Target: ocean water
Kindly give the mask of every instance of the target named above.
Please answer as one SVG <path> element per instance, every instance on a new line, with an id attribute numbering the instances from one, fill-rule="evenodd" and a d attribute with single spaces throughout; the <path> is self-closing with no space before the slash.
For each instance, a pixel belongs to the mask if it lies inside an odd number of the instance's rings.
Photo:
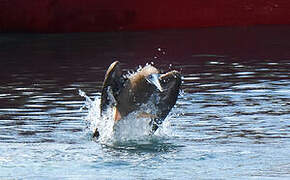
<path id="1" fill-rule="evenodd" d="M 55 34 L 0 34 L 0 179 L 290 179 L 290 43 L 288 35 L 290 28 L 286 26 L 263 27 L 221 28 L 206 28 L 191 30 L 170 30 L 164 31 Z M 139 67 L 151 62 L 165 72 L 172 69 L 180 71 L 183 76 L 182 90 L 175 106 L 159 131 L 151 137 L 147 135 L 146 121 L 141 119 L 131 119 L 120 126 L 121 133 L 113 133 L 110 119 L 100 121 L 99 116 L 100 92 L 106 68 L 115 60 L 119 60 L 125 72 L 131 73 Z M 103 139 L 96 140 L 91 137 L 95 125 L 101 121 L 104 134 Z"/>

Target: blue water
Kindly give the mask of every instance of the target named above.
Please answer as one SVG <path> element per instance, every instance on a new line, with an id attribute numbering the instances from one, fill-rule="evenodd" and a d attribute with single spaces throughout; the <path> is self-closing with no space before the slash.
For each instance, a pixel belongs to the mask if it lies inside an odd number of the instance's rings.
<path id="1" fill-rule="evenodd" d="M 272 27 L 269 29 L 218 29 L 202 29 L 190 31 L 166 31 L 115 33 L 40 34 L 0 34 L 1 77 L 0 92 L 0 179 L 290 179 L 290 72 L 289 43 L 277 32 L 286 32 L 289 28 L 276 30 Z M 109 64 L 117 58 L 125 69 L 136 69 L 147 62 L 153 61 L 155 66 L 166 71 L 172 68 L 181 71 L 183 75 L 182 91 L 162 131 L 152 137 L 133 138 L 124 140 L 95 141 L 91 138 L 90 121 L 95 117 L 88 117 L 90 111 L 100 111 L 91 105 L 99 99 L 104 74 Z M 238 34 L 244 36 L 243 45 L 236 43 L 235 39 Z M 86 94 L 90 101 L 78 94 L 80 90 Z M 252 38 L 255 31 L 260 41 Z M 229 35 L 233 40 L 227 39 Z M 219 43 L 224 38 L 224 42 Z"/>

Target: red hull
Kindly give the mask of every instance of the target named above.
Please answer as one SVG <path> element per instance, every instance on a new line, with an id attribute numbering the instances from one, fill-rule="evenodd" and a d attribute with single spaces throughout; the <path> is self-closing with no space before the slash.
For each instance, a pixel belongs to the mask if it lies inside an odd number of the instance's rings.
<path id="1" fill-rule="evenodd" d="M 290 24 L 290 2 L 286 0 L 204 0 L 183 0 L 179 1 L 173 0 L 163 0 L 157 1 L 149 0 L 145 1 L 131 0 L 125 0 L 121 1 L 113 0 L 21 0 L 0 0 L 0 32 L 85 32 L 108 31 L 133 30 L 179 28 L 208 27 L 211 26 L 238 26 L 264 24 Z"/>

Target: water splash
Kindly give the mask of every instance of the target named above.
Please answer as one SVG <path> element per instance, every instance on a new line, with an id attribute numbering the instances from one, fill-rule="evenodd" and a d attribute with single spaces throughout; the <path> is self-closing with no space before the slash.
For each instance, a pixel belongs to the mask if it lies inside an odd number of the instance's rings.
<path id="1" fill-rule="evenodd" d="M 100 136 L 98 140 L 102 142 L 110 141 L 112 139 L 113 135 L 113 131 L 114 121 L 111 115 L 109 114 L 113 114 L 112 109 L 110 109 L 106 112 L 104 116 L 100 117 L 100 97 L 96 96 L 94 100 L 93 100 L 89 97 L 83 91 L 79 90 L 79 95 L 85 98 L 85 102 L 84 107 L 81 108 L 81 110 L 86 109 L 84 108 L 88 109 L 88 113 L 85 119 L 88 129 L 88 134 L 92 135 L 96 130 L 97 129 L 99 130 Z"/>
<path id="2" fill-rule="evenodd" d="M 85 103 L 81 110 L 87 109 L 88 113 L 85 119 L 87 126 L 88 134 L 92 135 L 97 128 L 100 135 L 97 141 L 101 143 L 107 144 L 130 141 L 138 141 L 154 139 L 159 138 L 165 138 L 169 137 L 173 134 L 171 129 L 171 125 L 169 120 L 172 115 L 171 114 L 164 120 L 163 124 L 159 126 L 158 130 L 151 136 L 151 130 L 152 128 L 150 124 L 151 119 L 147 118 L 139 117 L 140 112 L 134 112 L 130 114 L 126 117 L 121 120 L 117 123 L 114 123 L 113 115 L 113 108 L 108 108 L 101 118 L 100 113 L 100 97 L 97 97 L 93 100 L 89 97 L 83 91 L 79 90 L 79 95 L 85 98 Z M 141 106 L 142 112 L 151 113 L 154 109 L 151 101 Z"/>

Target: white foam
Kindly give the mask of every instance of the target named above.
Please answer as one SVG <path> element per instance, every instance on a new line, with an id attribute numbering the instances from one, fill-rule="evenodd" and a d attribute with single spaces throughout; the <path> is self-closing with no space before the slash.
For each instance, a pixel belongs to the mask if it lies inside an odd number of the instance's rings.
<path id="1" fill-rule="evenodd" d="M 113 116 L 112 117 L 113 111 L 112 107 L 107 110 L 101 118 L 100 113 L 100 97 L 97 97 L 93 100 L 88 97 L 83 91 L 79 90 L 79 95 L 86 99 L 84 107 L 81 108 L 81 110 L 86 109 L 88 110 L 88 114 L 85 118 L 88 127 L 87 129 L 89 134 L 92 135 L 95 131 L 97 127 L 100 135 L 97 141 L 106 144 L 110 143 L 127 141 L 136 140 L 144 140 L 150 138 L 159 138 L 168 137 L 172 135 L 171 125 L 169 119 L 170 119 L 170 115 L 164 120 L 163 124 L 159 126 L 158 130 L 152 136 L 151 133 L 150 118 L 142 118 L 138 117 L 140 112 L 135 112 L 130 114 L 126 117 L 122 119 L 117 123 L 114 123 Z M 151 101 L 146 104 L 141 106 L 142 112 L 149 113 L 154 113 L 155 109 Z"/>

